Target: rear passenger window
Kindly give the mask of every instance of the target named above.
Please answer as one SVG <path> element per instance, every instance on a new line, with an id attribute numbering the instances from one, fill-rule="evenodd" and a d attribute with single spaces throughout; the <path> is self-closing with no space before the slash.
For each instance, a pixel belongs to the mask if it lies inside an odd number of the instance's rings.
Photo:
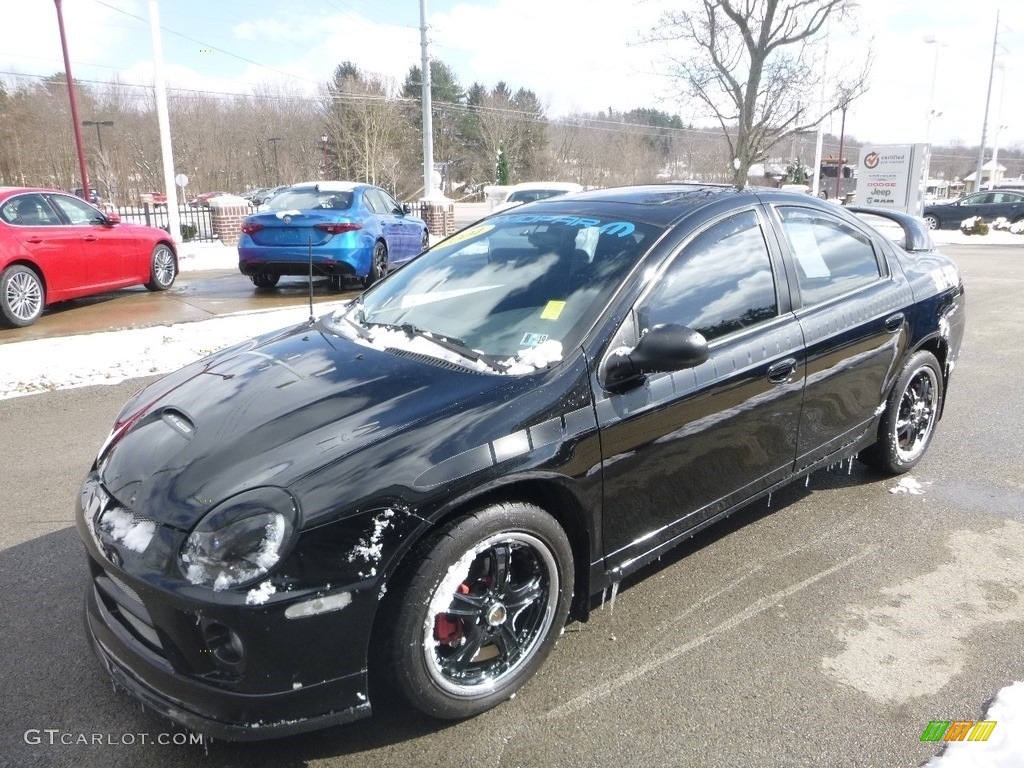
<path id="1" fill-rule="evenodd" d="M 796 207 L 780 207 L 778 211 L 782 219 L 782 225 L 793 253 L 803 306 L 813 305 L 875 282 L 881 277 L 877 256 L 869 238 L 845 222 L 822 213 Z"/>

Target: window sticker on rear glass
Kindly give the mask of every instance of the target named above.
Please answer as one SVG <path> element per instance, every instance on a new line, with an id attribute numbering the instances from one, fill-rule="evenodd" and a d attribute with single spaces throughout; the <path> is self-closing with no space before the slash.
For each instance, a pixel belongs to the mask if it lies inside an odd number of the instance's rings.
<path id="1" fill-rule="evenodd" d="M 566 304 L 566 301 L 557 301 L 553 300 L 548 302 L 541 314 L 539 318 L 546 320 L 557 320 L 560 316 Z"/>
<path id="2" fill-rule="evenodd" d="M 798 221 L 785 221 L 784 228 L 790 238 L 796 260 L 808 278 L 826 278 L 830 276 L 830 272 L 821 252 L 812 224 Z"/>
<path id="3" fill-rule="evenodd" d="M 520 343 L 520 347 L 535 347 L 548 340 L 549 336 L 547 334 L 531 333 L 525 333 Z"/>

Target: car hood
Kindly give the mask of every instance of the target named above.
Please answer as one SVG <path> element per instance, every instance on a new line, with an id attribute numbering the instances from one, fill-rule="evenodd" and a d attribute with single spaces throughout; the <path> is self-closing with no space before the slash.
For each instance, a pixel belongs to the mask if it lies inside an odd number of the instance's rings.
<path id="1" fill-rule="evenodd" d="M 506 377 L 477 373 L 440 360 L 435 364 L 364 346 L 332 334 L 319 325 L 302 325 L 272 337 L 256 340 L 198 362 L 143 389 L 121 415 L 97 462 L 106 490 L 136 514 L 185 530 L 218 503 L 250 488 L 269 485 L 287 488 L 300 478 L 363 447 L 469 399 L 509 383 Z"/>

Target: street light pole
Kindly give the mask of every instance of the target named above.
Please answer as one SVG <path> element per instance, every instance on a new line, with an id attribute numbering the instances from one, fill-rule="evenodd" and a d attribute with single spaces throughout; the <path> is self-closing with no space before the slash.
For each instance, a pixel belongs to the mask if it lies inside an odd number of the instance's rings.
<path id="1" fill-rule="evenodd" d="M 101 132 L 101 126 L 106 127 L 112 127 L 115 123 L 111 120 L 101 121 L 85 120 L 80 123 L 85 127 L 95 126 L 97 134 L 99 154 L 102 156 L 103 152 Z"/>
<path id="2" fill-rule="evenodd" d="M 836 181 L 836 198 L 840 198 L 840 187 L 845 164 L 843 155 L 845 132 L 845 121 L 848 104 L 844 98 L 841 108 L 842 113 L 838 163 Z"/>
<path id="3" fill-rule="evenodd" d="M 281 137 L 271 137 L 266 140 L 272 145 L 274 157 L 275 171 L 276 184 L 280 186 L 280 176 L 278 162 L 277 143 L 282 140 Z"/>
<path id="4" fill-rule="evenodd" d="M 327 160 L 327 151 L 329 139 L 328 133 L 324 132 L 321 136 L 323 159 L 322 164 L 323 162 L 322 178 L 327 178 L 327 171 L 328 167 Z"/>
<path id="5" fill-rule="evenodd" d="M 934 99 L 937 80 L 937 70 L 938 66 L 940 49 L 944 44 L 939 41 L 935 35 L 926 35 L 923 40 L 926 44 L 935 45 L 935 50 L 930 91 L 926 121 L 925 144 L 929 143 L 930 127 L 933 119 L 942 113 L 936 113 L 934 106 Z"/>
<path id="6" fill-rule="evenodd" d="M 98 165 L 104 169 L 104 173 L 107 199 L 112 205 L 109 178 L 106 173 L 106 165 L 102 144 L 101 127 L 112 127 L 115 123 L 111 120 L 100 121 L 90 120 L 83 120 L 80 124 L 84 127 L 88 127 L 95 126 L 97 134 L 98 146 Z M 91 203 L 91 190 L 87 189 L 83 189 L 83 198 Z"/>

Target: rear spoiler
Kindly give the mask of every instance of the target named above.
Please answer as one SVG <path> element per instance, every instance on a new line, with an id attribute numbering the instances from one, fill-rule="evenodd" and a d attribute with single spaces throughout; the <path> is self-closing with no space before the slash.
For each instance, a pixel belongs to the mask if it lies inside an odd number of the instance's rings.
<path id="1" fill-rule="evenodd" d="M 923 219 L 900 211 L 866 206 L 846 206 L 845 210 L 855 214 L 876 215 L 890 220 L 897 224 L 904 232 L 904 242 L 900 244 L 906 250 L 910 252 L 923 252 L 935 250 L 929 230 Z"/>

